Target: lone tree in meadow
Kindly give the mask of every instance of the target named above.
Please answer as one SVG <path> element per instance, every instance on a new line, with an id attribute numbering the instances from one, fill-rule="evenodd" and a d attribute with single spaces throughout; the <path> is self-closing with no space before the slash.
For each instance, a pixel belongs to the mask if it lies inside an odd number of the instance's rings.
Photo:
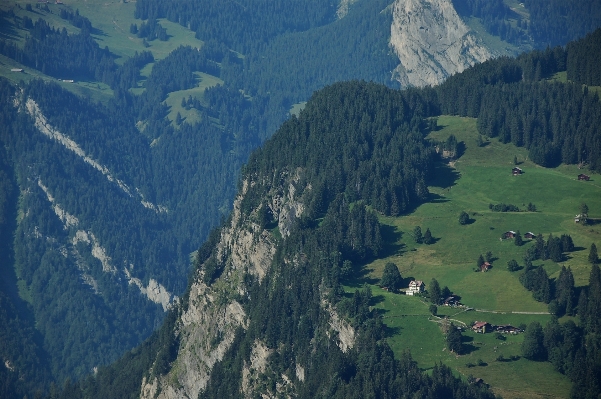
<path id="1" fill-rule="evenodd" d="M 398 290 L 402 284 L 402 278 L 397 266 L 397 265 L 389 261 L 385 266 L 382 277 L 380 283 L 383 287 L 387 287 L 394 291 Z"/>
<path id="2" fill-rule="evenodd" d="M 442 294 L 440 286 L 437 280 L 433 278 L 431 281 L 428 291 L 430 298 L 431 303 L 435 305 L 439 305 L 441 303 L 442 299 Z"/>
<path id="3" fill-rule="evenodd" d="M 421 228 L 420 226 L 416 226 L 413 231 L 413 233 L 414 241 L 419 244 L 421 244 L 423 241 L 423 237 L 422 233 Z"/>
<path id="4" fill-rule="evenodd" d="M 520 246 L 523 245 L 523 240 L 521 235 L 519 231 L 517 231 L 515 235 L 514 242 L 514 243 L 516 246 Z"/>
<path id="5" fill-rule="evenodd" d="M 457 354 L 462 354 L 462 348 L 463 350 L 462 341 L 462 335 L 459 329 L 452 323 L 451 324 L 449 330 L 446 337 L 446 342 L 448 350 Z"/>
<path id="6" fill-rule="evenodd" d="M 487 262 L 492 263 L 494 257 L 492 252 L 491 251 L 487 251 L 485 255 L 485 258 Z"/>
<path id="7" fill-rule="evenodd" d="M 484 258 L 482 255 L 483 254 L 480 254 L 477 261 L 477 267 L 478 269 L 485 263 Z"/>
<path id="8" fill-rule="evenodd" d="M 459 216 L 459 223 L 460 225 L 464 225 L 468 224 L 470 219 L 468 213 L 464 211 L 462 211 Z"/>
<path id="9" fill-rule="evenodd" d="M 591 264 L 597 264 L 599 260 L 598 257 L 597 248 L 595 244 L 593 243 L 592 242 L 590 249 L 588 260 Z"/>
<path id="10" fill-rule="evenodd" d="M 580 223 L 585 225 L 588 224 L 588 217 L 589 209 L 586 203 L 582 203 L 580 206 Z"/>
<path id="11" fill-rule="evenodd" d="M 517 262 L 518 261 L 511 259 L 513 260 L 511 260 L 507 262 L 507 266 L 509 271 L 512 272 L 519 270 L 519 266 Z"/>
<path id="12" fill-rule="evenodd" d="M 427 245 L 433 244 L 434 242 L 431 232 L 429 228 L 427 228 L 425 233 L 424 234 L 423 239 L 423 243 Z"/>

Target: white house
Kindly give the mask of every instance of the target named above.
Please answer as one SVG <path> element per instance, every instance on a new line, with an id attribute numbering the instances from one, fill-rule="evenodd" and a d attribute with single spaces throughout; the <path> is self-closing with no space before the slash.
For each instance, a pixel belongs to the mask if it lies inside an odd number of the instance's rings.
<path id="1" fill-rule="evenodd" d="M 414 280 L 409 283 L 409 287 L 407 291 L 406 290 L 406 295 L 411 295 L 411 296 L 418 293 L 424 292 L 425 288 L 425 283 L 424 285 L 423 281 L 418 280 Z"/>

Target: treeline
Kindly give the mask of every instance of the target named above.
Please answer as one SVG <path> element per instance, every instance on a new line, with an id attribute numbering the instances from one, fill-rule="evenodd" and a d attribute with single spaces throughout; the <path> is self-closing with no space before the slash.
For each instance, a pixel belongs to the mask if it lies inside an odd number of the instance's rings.
<path id="1" fill-rule="evenodd" d="M 241 71 L 232 77 L 231 81 L 252 95 L 269 93 L 289 106 L 297 102 L 306 101 L 316 90 L 339 81 L 357 79 L 377 82 L 392 87 L 399 87 L 399 83 L 391 78 L 391 71 L 398 66 L 398 59 L 389 49 L 388 43 L 393 14 L 381 11 L 390 5 L 384 0 L 370 2 L 356 2 L 345 17 L 333 23 L 303 32 L 278 36 L 261 51 L 247 54 Z"/>
<path id="2" fill-rule="evenodd" d="M 575 2 L 568 0 L 525 0 L 522 5 L 528 13 L 528 19 L 514 11 L 501 0 L 452 0 L 453 6 L 460 15 L 478 17 L 489 34 L 498 36 L 503 40 L 518 45 L 526 43 L 532 44 L 536 48 L 542 49 L 549 46 L 564 45 L 570 41 L 578 39 L 601 26 L 601 4 L 596 1 Z"/>
<path id="3" fill-rule="evenodd" d="M 584 37 L 585 35 L 601 26 L 601 3 L 597 1 L 546 0 L 524 0 L 524 4 L 529 13 L 530 18 L 529 33 L 540 47 L 562 45 L 570 41 Z"/>
<path id="4" fill-rule="evenodd" d="M 254 152 L 244 170 L 246 175 L 264 175 L 268 169 L 283 170 L 287 168 L 302 167 L 307 169 L 307 178 L 311 180 L 313 188 L 308 207 L 308 215 L 315 216 L 326 211 L 326 206 L 342 191 L 350 201 L 364 200 L 375 209 L 387 215 L 398 215 L 428 197 L 426 182 L 433 160 L 433 149 L 423 140 L 421 111 L 428 106 L 419 100 L 413 102 L 413 98 L 407 100 L 410 96 L 377 84 L 353 81 L 348 83 L 336 84 L 315 93 L 299 117 L 293 117 L 283 124 L 279 132 L 259 150 Z M 261 201 L 261 192 L 250 194 L 257 202 Z"/>
<path id="5" fill-rule="evenodd" d="M 18 187 L 14 179 L 14 174 L 5 150 L 5 143 L 0 138 L 0 243 L 0 262 L 3 266 L 0 272 L 0 354 L 3 364 L 0 368 L 0 397 L 7 398 L 23 397 L 34 392 L 43 392 L 51 380 L 50 370 L 48 360 L 42 348 L 40 336 L 35 327 L 35 322 L 32 316 L 31 308 L 19 296 L 16 289 L 16 280 L 13 268 L 14 262 L 13 247 L 11 243 L 14 226 L 17 216 Z M 3 87 L 0 96 L 0 101 L 10 101 Z M 7 81 L 1 81 L 0 86 L 7 86 Z"/>
<path id="6" fill-rule="evenodd" d="M 29 31 L 30 35 L 22 48 L 13 42 L 4 39 L 0 39 L 0 53 L 22 64 L 36 69 L 46 74 L 57 78 L 72 79 L 76 78 L 105 81 L 104 76 L 111 73 L 115 68 L 114 60 L 115 56 L 109 52 L 108 48 L 101 49 L 85 27 L 77 34 L 69 35 L 65 29 L 59 30 L 52 27 L 44 20 L 40 18 L 33 25 Z"/>
<path id="7" fill-rule="evenodd" d="M 526 358 L 537 361 L 548 361 L 553 364 L 556 370 L 568 376 L 572 382 L 572 387 L 570 397 L 574 399 L 592 398 L 598 396 L 601 389 L 601 334 L 601 322 L 599 316 L 601 309 L 601 273 L 597 264 L 593 264 L 589 279 L 589 285 L 581 289 L 577 305 L 574 301 L 575 295 L 573 285 L 573 277 L 570 269 L 562 268 L 556 283 L 557 288 L 556 301 L 556 306 L 561 307 L 565 306 L 565 314 L 572 315 L 577 314 L 579 323 L 570 320 L 560 324 L 555 317 L 544 328 L 536 321 L 527 327 L 522 348 L 523 354 Z"/>
<path id="8" fill-rule="evenodd" d="M 592 35 L 586 39 L 575 43 L 566 50 L 559 48 L 529 53 L 515 59 L 503 58 L 482 63 L 461 74 L 455 75 L 435 89 L 441 113 L 477 117 L 477 124 L 480 134 L 490 137 L 498 137 L 501 142 L 526 147 L 529 151 L 529 159 L 543 166 L 552 167 L 562 162 L 567 164 L 586 163 L 591 170 L 601 171 L 601 137 L 598 128 L 601 122 L 601 104 L 596 95 L 591 94 L 579 84 L 545 82 L 542 78 L 565 68 L 567 59 L 580 49 L 589 47 L 596 36 Z"/>
<path id="9" fill-rule="evenodd" d="M 142 22 L 139 28 L 138 28 L 137 24 L 132 24 L 130 27 L 130 33 L 135 34 L 140 38 L 147 39 L 151 41 L 157 39 L 161 41 L 167 41 L 168 37 L 166 29 L 155 19 L 152 19 L 147 22 Z"/>
<path id="10" fill-rule="evenodd" d="M 463 16 L 471 16 L 479 18 L 486 30 L 492 35 L 499 36 L 501 39 L 514 44 L 518 44 L 528 41 L 528 21 L 522 20 L 521 16 L 514 11 L 506 4 L 501 0 L 453 0 L 452 3 L 457 13 Z M 509 21 L 511 19 L 516 19 L 516 26 L 512 25 Z"/>
<path id="11" fill-rule="evenodd" d="M 80 29 L 85 30 L 91 33 L 93 28 L 91 22 L 88 18 L 87 18 L 79 14 L 79 10 L 77 9 L 73 12 L 66 8 L 62 7 L 59 14 L 61 18 L 67 20 L 74 26 Z"/>
<path id="12" fill-rule="evenodd" d="M 588 35 L 585 39 L 578 41 L 569 43 L 566 47 L 567 59 L 567 78 L 572 81 L 591 86 L 601 86 L 601 68 L 599 68 L 601 61 L 601 28 Z"/>
<path id="13" fill-rule="evenodd" d="M 243 0 L 235 2 L 223 2 L 216 0 L 205 0 L 200 4 L 195 0 L 177 1 L 170 1 L 144 0 L 136 3 L 135 17 L 144 20 L 154 20 L 158 18 L 164 18 L 188 28 L 196 33 L 196 37 L 201 40 L 213 39 L 225 44 L 230 48 L 246 53 L 253 49 L 261 48 L 274 37 L 286 33 L 299 32 L 320 26 L 333 21 L 335 17 L 336 4 L 314 0 L 296 0 L 288 1 L 280 0 L 267 2 L 260 0 Z"/>

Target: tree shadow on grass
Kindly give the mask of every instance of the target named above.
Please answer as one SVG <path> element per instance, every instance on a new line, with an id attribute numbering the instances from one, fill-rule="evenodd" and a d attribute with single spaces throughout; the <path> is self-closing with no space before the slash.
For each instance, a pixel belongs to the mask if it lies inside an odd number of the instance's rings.
<path id="1" fill-rule="evenodd" d="M 364 266 L 361 266 L 360 269 L 356 270 L 352 278 L 345 281 L 344 284 L 352 288 L 358 289 L 362 289 L 364 285 L 368 284 L 369 285 L 374 285 L 380 280 L 369 276 L 372 270 Z"/>
<path id="2" fill-rule="evenodd" d="M 434 187 L 438 187 L 444 189 L 449 189 L 456 184 L 456 182 L 460 177 L 460 173 L 446 164 L 440 162 L 436 162 L 434 168 L 431 178 L 428 183 Z"/>
<path id="3" fill-rule="evenodd" d="M 403 232 L 399 231 L 395 226 L 386 225 L 382 224 L 381 227 L 381 234 L 384 244 L 381 252 L 379 257 L 389 257 L 393 255 L 401 255 L 404 251 L 403 250 L 405 245 L 399 242 L 402 238 Z"/>
<path id="4" fill-rule="evenodd" d="M 479 348 L 471 344 L 468 344 L 462 343 L 462 355 L 465 355 L 470 354 L 478 350 L 479 350 Z"/>
<path id="5" fill-rule="evenodd" d="M 385 324 L 384 325 L 384 336 L 387 338 L 389 338 L 394 336 L 400 334 L 403 329 L 403 328 L 398 326 L 394 327 L 389 326 Z"/>
<path id="6" fill-rule="evenodd" d="M 369 306 L 375 306 L 379 304 L 380 303 L 384 302 L 385 298 L 383 295 L 373 295 L 370 300 L 369 302 Z"/>
<path id="7" fill-rule="evenodd" d="M 16 40 L 20 39 L 19 33 L 16 29 L 15 25 L 10 21 L 9 21 L 7 16 L 0 12 L 0 38 L 5 39 Z"/>
<path id="8" fill-rule="evenodd" d="M 474 342 L 474 338 L 471 336 L 462 335 L 462 340 L 461 338 L 462 346 L 462 354 L 465 355 L 469 354 L 480 349 L 479 347 L 478 347 L 471 343 Z"/>

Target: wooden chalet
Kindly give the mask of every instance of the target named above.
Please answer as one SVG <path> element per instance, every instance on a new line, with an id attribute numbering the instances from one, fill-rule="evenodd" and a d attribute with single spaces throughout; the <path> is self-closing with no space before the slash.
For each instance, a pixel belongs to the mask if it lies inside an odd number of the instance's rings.
<path id="1" fill-rule="evenodd" d="M 425 288 L 425 283 L 424 285 L 423 281 L 418 280 L 414 280 L 409 283 L 409 287 L 407 291 L 406 290 L 406 295 L 412 295 L 424 292 Z"/>
<path id="2" fill-rule="evenodd" d="M 508 231 L 503 234 L 503 238 L 507 238 L 505 239 L 511 238 L 515 238 L 515 237 L 517 233 L 514 231 Z"/>
<path id="3" fill-rule="evenodd" d="M 490 323 L 482 321 L 477 321 L 472 325 L 472 330 L 477 333 L 485 333 L 492 330 L 492 327 Z"/>
<path id="4" fill-rule="evenodd" d="M 588 181 L 590 180 L 590 176 L 589 176 L 585 174 L 579 174 L 578 176 L 578 180 Z"/>
<path id="5" fill-rule="evenodd" d="M 528 232 L 524 234 L 524 238 L 529 239 L 533 239 L 537 236 L 535 234 L 531 232 Z"/>
<path id="6" fill-rule="evenodd" d="M 443 303 L 444 306 L 450 306 L 452 307 L 461 305 L 461 303 L 459 301 L 459 296 L 455 295 L 451 295 L 444 300 Z"/>
<path id="7" fill-rule="evenodd" d="M 514 167 L 512 170 L 512 174 L 513 176 L 520 175 L 524 172 L 523 171 L 522 169 L 518 167 Z"/>
<path id="8" fill-rule="evenodd" d="M 484 263 L 480 265 L 480 271 L 482 272 L 486 272 L 493 266 L 488 262 L 484 262 Z"/>

